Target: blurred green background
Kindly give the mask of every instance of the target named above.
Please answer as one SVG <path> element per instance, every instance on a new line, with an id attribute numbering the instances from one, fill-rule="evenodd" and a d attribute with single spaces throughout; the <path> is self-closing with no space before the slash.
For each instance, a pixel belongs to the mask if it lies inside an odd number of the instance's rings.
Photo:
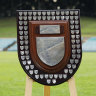
<path id="1" fill-rule="evenodd" d="M 17 52 L 0 52 L 0 96 L 24 96 L 25 88 L 25 83 L 26 75 L 22 68 L 20 64 L 17 56 Z M 81 66 L 80 66 L 78 71 L 77 71 L 75 75 L 76 85 L 78 96 L 96 96 L 96 81 L 95 83 L 96 79 L 95 77 L 96 75 L 96 58 L 95 60 L 96 56 L 96 53 L 86 52 L 87 53 L 83 53 Z M 69 93 L 68 84 L 67 82 L 62 84 L 61 84 L 57 86 L 51 87 L 51 96 L 70 96 Z M 32 91 L 33 96 L 43 96 L 43 85 L 39 84 L 35 82 L 34 81 L 33 88 L 33 93 Z"/>
<path id="2" fill-rule="evenodd" d="M 6 17 L 8 18 L 4 18 L 0 19 L 0 36 L 1 38 L 4 37 L 8 37 L 6 38 L 10 37 L 8 38 L 12 37 L 16 37 L 17 32 L 16 25 L 16 18 L 14 17 Z M 81 30 L 82 36 L 86 37 L 95 36 L 96 36 L 96 18 L 88 17 L 82 17 L 81 15 Z"/>
<path id="3" fill-rule="evenodd" d="M 22 10 L 23 9 L 29 10 L 40 9 L 76 9 L 74 8 L 82 10 L 81 11 L 81 31 L 83 39 L 83 41 L 85 37 L 87 38 L 92 37 L 96 37 L 96 0 L 22 0 L 16 1 L 18 0 L 1 0 L 0 3 L 0 38 L 12 38 L 17 37 L 16 22 L 16 10 L 18 9 Z M 18 59 L 17 52 L 13 52 L 4 51 L 0 52 L 0 96 L 24 96 L 25 86 L 25 80 L 26 75 L 22 68 L 21 67 Z M 76 84 L 78 96 L 96 96 L 96 77 L 95 79 L 96 73 L 96 52 L 83 52 L 82 60 L 81 65 L 79 69 L 75 74 Z M 59 85 L 55 87 L 51 87 L 51 96 L 69 96 L 69 91 L 67 81 L 66 83 Z M 33 96 L 43 96 L 43 85 L 39 84 L 35 82 L 33 85 Z"/>

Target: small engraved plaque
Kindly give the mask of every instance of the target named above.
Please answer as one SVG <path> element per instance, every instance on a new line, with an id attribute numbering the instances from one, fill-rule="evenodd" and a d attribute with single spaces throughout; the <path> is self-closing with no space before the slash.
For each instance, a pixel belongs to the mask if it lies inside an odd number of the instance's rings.
<path id="1" fill-rule="evenodd" d="M 60 25 L 40 25 L 40 34 L 60 34 Z"/>

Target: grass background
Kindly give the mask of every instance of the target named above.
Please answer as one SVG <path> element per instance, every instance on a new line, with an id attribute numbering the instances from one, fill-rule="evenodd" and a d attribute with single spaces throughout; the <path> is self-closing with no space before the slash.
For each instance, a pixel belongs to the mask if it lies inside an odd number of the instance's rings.
<path id="1" fill-rule="evenodd" d="M 17 52 L 0 52 L 0 96 L 24 96 L 25 86 L 25 79 L 26 75 L 22 68 L 21 67 L 19 61 L 18 62 Z M 77 88 L 78 96 L 96 96 L 96 77 L 95 79 L 96 75 L 96 53 L 94 52 L 95 53 L 89 52 L 91 53 L 86 52 L 84 53 L 83 53 L 81 65 L 79 69 L 76 73 L 75 75 Z M 14 18 L 8 18 L 0 19 L 0 38 L 8 37 L 8 38 L 12 37 L 16 37 L 17 32 L 16 29 L 16 18 L 12 17 Z M 96 36 L 96 18 L 81 17 L 81 31 L 83 36 L 87 37 L 92 36 Z M 51 87 L 51 96 L 69 96 L 69 93 L 68 84 L 66 83 L 53 87 Z M 33 96 L 43 96 L 43 85 L 39 84 L 35 82 L 33 85 Z"/>
<path id="2" fill-rule="evenodd" d="M 25 86 L 25 77 L 26 75 L 21 67 L 21 66 L 18 60 L 17 53 L 18 52 L 0 52 L 0 96 L 24 96 Z M 95 79 L 96 73 L 96 58 L 95 60 L 96 56 L 96 53 L 83 53 L 83 55 L 81 65 L 79 69 L 75 75 L 76 82 L 77 88 L 78 96 L 96 96 L 96 85 L 95 81 L 96 83 L 96 77 Z M 51 96 L 69 96 L 69 91 L 67 82 L 65 83 L 64 83 L 54 87 L 51 87 Z M 43 96 L 43 85 L 39 84 L 35 82 L 33 85 L 33 96 Z"/>
<path id="3" fill-rule="evenodd" d="M 6 18 L 0 19 L 0 37 L 16 37 L 17 30 L 16 27 L 16 18 L 12 17 L 14 18 Z M 96 18 L 95 18 L 81 17 L 81 31 L 83 36 L 96 36 Z"/>

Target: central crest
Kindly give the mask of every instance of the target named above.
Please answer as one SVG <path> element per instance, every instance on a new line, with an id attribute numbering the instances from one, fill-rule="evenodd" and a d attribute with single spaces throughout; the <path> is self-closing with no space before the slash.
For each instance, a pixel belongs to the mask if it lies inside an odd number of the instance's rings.
<path id="1" fill-rule="evenodd" d="M 63 68 L 64 68 L 68 61 L 70 57 L 70 53 L 71 49 L 69 46 L 70 46 L 70 40 L 69 25 L 68 21 L 40 21 L 42 22 L 38 21 L 30 21 L 29 24 L 30 46 L 31 44 L 30 48 L 31 58 L 36 66 L 42 70 L 50 73 L 58 72 L 59 71 Z"/>

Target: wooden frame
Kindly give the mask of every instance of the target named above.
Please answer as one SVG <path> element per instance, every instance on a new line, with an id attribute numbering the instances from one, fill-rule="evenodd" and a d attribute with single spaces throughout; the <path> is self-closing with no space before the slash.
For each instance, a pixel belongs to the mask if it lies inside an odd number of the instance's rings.
<path id="1" fill-rule="evenodd" d="M 26 76 L 26 83 L 25 92 L 25 96 L 32 96 L 32 88 L 33 80 L 28 76 Z M 76 85 L 75 86 L 75 81 L 74 77 L 73 77 L 69 79 L 68 82 L 69 88 L 70 96 L 77 96 Z M 44 85 L 44 96 L 50 96 L 50 86 L 48 86 Z M 62 94 L 62 96 L 63 96 L 63 95 Z"/>
<path id="2" fill-rule="evenodd" d="M 59 71 L 64 68 L 66 64 L 67 64 L 70 57 L 71 52 L 70 43 L 70 37 L 69 26 L 69 22 L 67 21 L 40 21 L 42 22 L 38 21 L 30 21 L 29 24 L 29 32 L 30 36 L 29 34 L 30 40 L 30 46 L 31 44 L 30 49 L 31 57 L 34 63 L 37 67 L 43 71 L 50 73 L 55 73 Z M 65 48 L 65 56 L 63 58 L 57 65 L 53 66 L 49 66 L 45 64 L 43 64 L 45 63 L 41 61 L 39 57 L 36 48 L 37 50 L 36 45 L 36 37 L 64 37 L 65 39 L 65 43 L 64 41 L 65 45 L 64 44 Z M 40 34 L 39 29 L 38 29 L 40 25 L 60 25 L 60 34 L 50 34 L 52 35 L 48 34 Z"/>

